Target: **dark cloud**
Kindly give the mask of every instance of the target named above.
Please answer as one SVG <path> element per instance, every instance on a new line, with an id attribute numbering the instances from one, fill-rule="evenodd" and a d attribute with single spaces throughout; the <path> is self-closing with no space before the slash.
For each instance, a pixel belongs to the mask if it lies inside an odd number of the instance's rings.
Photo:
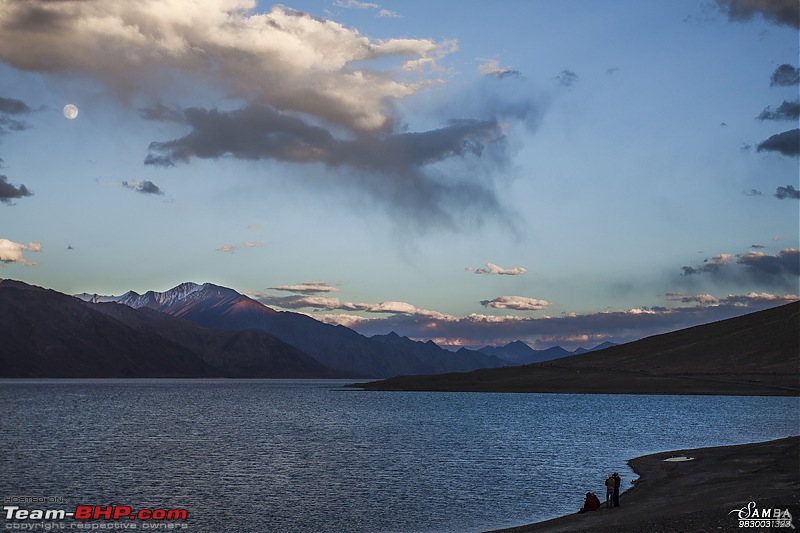
<path id="1" fill-rule="evenodd" d="M 122 181 L 122 186 L 128 189 L 130 189 L 142 194 L 151 195 L 164 195 L 163 191 L 156 185 L 152 182 L 148 180 L 145 180 L 141 182 L 134 182 Z"/>
<path id="2" fill-rule="evenodd" d="M 16 99 L 0 97 L 0 113 L 9 114 L 26 114 L 31 112 L 33 110 L 28 105 L 21 101 Z"/>
<path id="3" fill-rule="evenodd" d="M 785 199 L 800 199 L 800 192 L 795 187 L 791 185 L 784 186 L 778 186 L 774 195 L 777 198 L 782 200 Z"/>
<path id="4" fill-rule="evenodd" d="M 12 205 L 12 200 L 31 196 L 34 194 L 24 185 L 15 186 L 8 182 L 8 177 L 4 175 L 0 175 L 0 202 L 8 205 Z"/>
<path id="5" fill-rule="evenodd" d="M 571 86 L 577 81 L 578 77 L 576 73 L 571 71 L 567 69 L 564 69 L 554 78 L 558 81 L 559 85 L 567 87 Z"/>
<path id="6" fill-rule="evenodd" d="M 777 286 L 796 286 L 795 276 L 800 275 L 800 259 L 797 248 L 785 248 L 776 254 L 772 255 L 759 251 L 750 251 L 744 254 L 720 254 L 698 266 L 682 266 L 682 276 L 707 275 L 718 281 L 750 283 L 754 282 Z"/>
<path id="7" fill-rule="evenodd" d="M 766 247 L 766 246 L 758 244 L 754 244 L 749 247 L 752 249 L 765 249 Z"/>
<path id="8" fill-rule="evenodd" d="M 784 100 L 782 104 L 777 109 L 773 110 L 769 107 L 765 108 L 756 118 L 760 120 L 797 120 L 800 116 L 800 100 L 788 101 Z"/>
<path id="9" fill-rule="evenodd" d="M 781 25 L 785 25 L 800 29 L 800 3 L 796 0 L 716 0 L 719 9 L 733 21 L 740 22 L 746 22 L 760 14 L 767 21 Z"/>
<path id="10" fill-rule="evenodd" d="M 766 151 L 773 151 L 778 152 L 785 156 L 800 157 L 800 129 L 793 129 L 770 137 L 758 145 L 757 152 Z"/>
<path id="11" fill-rule="evenodd" d="M 782 249 L 777 255 L 768 255 L 761 252 L 750 252 L 737 258 L 737 264 L 742 265 L 748 270 L 750 274 L 756 277 L 766 277 L 789 275 L 796 276 L 800 276 L 800 250 L 792 248 Z"/>
<path id="12" fill-rule="evenodd" d="M 800 69 L 794 67 L 788 64 L 781 64 L 774 72 L 771 76 L 770 85 L 773 86 L 789 86 L 800 85 Z"/>
<path id="13" fill-rule="evenodd" d="M 492 165 L 505 160 L 505 137 L 501 126 L 494 120 L 455 120 L 441 128 L 423 132 L 359 134 L 351 138 L 340 139 L 324 128 L 265 105 L 250 105 L 241 109 L 226 111 L 191 108 L 184 110 L 182 119 L 191 131 L 179 139 L 152 143 L 145 164 L 160 166 L 189 162 L 192 158 L 213 159 L 228 157 L 246 160 L 271 160 L 295 163 L 316 163 L 343 170 L 346 182 L 368 192 L 374 197 L 402 210 L 424 218 L 421 222 L 442 221 L 453 222 L 453 215 L 464 210 L 499 213 L 499 205 L 491 188 L 481 181 L 481 173 L 476 164 L 460 174 L 457 169 L 444 174 L 437 164 L 454 162 L 469 158 L 480 158 Z M 174 113 L 165 113 L 166 119 L 173 120 Z"/>
<path id="14" fill-rule="evenodd" d="M 743 193 L 748 196 L 763 196 L 763 194 L 761 191 L 754 189 L 752 189 L 748 192 Z"/>
<path id="15" fill-rule="evenodd" d="M 687 276 L 708 273 L 715 273 L 728 266 L 734 256 L 731 254 L 719 254 L 709 259 L 704 260 L 704 264 L 696 267 L 686 266 L 682 266 L 682 275 Z"/>

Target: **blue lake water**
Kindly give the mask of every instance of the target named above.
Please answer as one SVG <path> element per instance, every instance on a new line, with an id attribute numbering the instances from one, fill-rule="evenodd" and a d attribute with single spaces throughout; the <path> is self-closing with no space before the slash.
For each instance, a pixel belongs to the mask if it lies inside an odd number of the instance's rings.
<path id="1" fill-rule="evenodd" d="M 77 505 L 128 505 L 134 508 L 188 508 L 190 531 L 469 532 L 527 523 L 577 511 L 588 489 L 604 497 L 604 479 L 612 471 L 620 471 L 625 489 L 635 477 L 625 460 L 657 451 L 762 441 L 800 433 L 800 398 L 758 397 L 369 392 L 341 389 L 342 381 L 228 380 L 1 380 L 0 385 L 0 498 L 27 496 L 64 497 L 64 504 L 49 507 L 69 509 Z"/>

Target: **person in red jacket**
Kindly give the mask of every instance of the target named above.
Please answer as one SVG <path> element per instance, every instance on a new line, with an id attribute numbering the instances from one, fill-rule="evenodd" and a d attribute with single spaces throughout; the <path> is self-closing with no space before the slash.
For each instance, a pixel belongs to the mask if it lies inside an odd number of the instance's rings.
<path id="1" fill-rule="evenodd" d="M 587 492 L 585 502 L 583 507 L 579 511 L 579 513 L 582 513 L 590 511 L 597 511 L 600 507 L 600 502 L 596 495 L 591 492 Z"/>

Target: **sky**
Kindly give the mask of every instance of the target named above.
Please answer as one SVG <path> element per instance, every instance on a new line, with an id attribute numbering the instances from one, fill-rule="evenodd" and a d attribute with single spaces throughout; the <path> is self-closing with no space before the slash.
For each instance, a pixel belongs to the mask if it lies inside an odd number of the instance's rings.
<path id="1" fill-rule="evenodd" d="M 417 1 L 300 0 L 283 4 L 245 0 L 0 0 L 0 275 L 69 294 L 163 291 L 187 281 L 227 286 L 277 309 L 300 312 L 371 335 L 391 332 L 452 347 L 498 345 L 521 339 L 535 348 L 593 346 L 606 341 L 622 342 L 800 300 L 798 37 L 800 18 L 797 0 L 592 1 L 588 0 Z"/>

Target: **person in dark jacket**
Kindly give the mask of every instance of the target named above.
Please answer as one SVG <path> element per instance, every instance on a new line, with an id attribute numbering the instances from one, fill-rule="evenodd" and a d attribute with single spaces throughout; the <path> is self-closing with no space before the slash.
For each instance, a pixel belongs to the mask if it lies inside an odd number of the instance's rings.
<path id="1" fill-rule="evenodd" d="M 614 488 L 613 497 L 614 507 L 619 507 L 619 494 L 621 482 L 621 478 L 617 472 L 614 472 L 612 476 L 614 479 Z"/>

